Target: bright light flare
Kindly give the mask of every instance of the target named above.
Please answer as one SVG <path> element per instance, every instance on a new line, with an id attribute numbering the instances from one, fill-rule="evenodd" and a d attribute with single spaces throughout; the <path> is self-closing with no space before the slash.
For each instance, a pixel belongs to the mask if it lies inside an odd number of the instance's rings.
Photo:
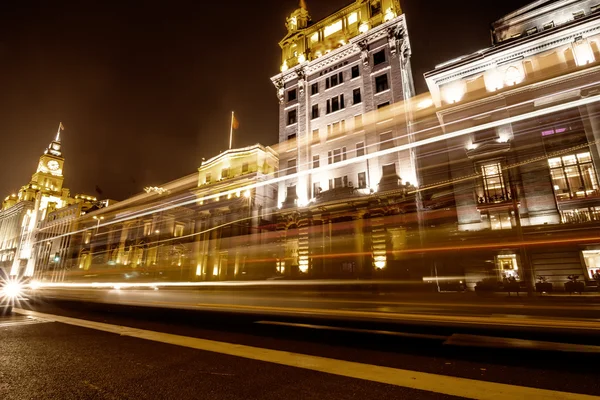
<path id="1" fill-rule="evenodd" d="M 20 298 L 23 293 L 23 285 L 19 282 L 15 280 L 9 280 L 4 286 L 2 290 L 2 296 L 11 299 L 15 299 Z"/>

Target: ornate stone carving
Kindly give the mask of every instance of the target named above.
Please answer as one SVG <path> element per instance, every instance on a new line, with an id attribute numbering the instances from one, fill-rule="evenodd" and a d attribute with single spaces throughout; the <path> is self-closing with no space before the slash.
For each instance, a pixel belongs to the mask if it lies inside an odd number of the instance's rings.
<path id="1" fill-rule="evenodd" d="M 402 47 L 404 47 L 407 42 L 406 37 L 406 32 L 404 24 L 397 24 L 399 25 L 392 26 L 387 29 L 388 42 L 391 54 L 394 57 L 397 53 L 397 48 L 400 41 Z"/>
<path id="2" fill-rule="evenodd" d="M 296 73 L 298 77 L 298 88 L 300 96 L 304 95 L 304 92 L 306 80 L 306 74 L 304 68 L 301 67 L 296 69 Z"/>
<path id="3" fill-rule="evenodd" d="M 283 79 L 279 79 L 274 82 L 276 87 L 277 92 L 277 96 L 281 105 L 284 101 L 284 91 L 285 93 L 284 87 L 285 85 Z"/>
<path id="4" fill-rule="evenodd" d="M 367 40 L 363 40 L 359 42 L 357 42 L 357 45 L 360 51 L 361 55 L 361 59 L 365 68 L 369 68 L 369 53 L 368 42 Z"/>

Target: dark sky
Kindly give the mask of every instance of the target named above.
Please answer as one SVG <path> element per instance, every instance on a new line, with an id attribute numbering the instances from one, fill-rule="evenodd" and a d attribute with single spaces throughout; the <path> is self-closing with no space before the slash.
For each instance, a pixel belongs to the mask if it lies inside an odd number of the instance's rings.
<path id="1" fill-rule="evenodd" d="M 204 157 L 208 158 L 227 148 L 230 111 L 235 110 L 241 124 L 233 145 L 238 147 L 260 142 L 266 145 L 277 142 L 278 103 L 269 78 L 278 72 L 281 56 L 277 42 L 285 35 L 284 19 L 299 3 L 295 0 L 215 1 L 181 0 L 158 1 L 140 0 L 32 1 L 0 1 L 0 96 L 1 145 L 0 196 L 7 195 L 28 182 L 37 165 L 37 159 L 55 134 L 59 121 L 64 122 L 63 142 L 66 182 L 73 194 L 84 192 L 93 194 L 96 185 L 103 189 L 104 197 L 120 199 L 141 191 L 144 186 L 157 185 L 195 171 Z M 490 46 L 489 24 L 500 16 L 529 2 L 525 0 L 505 0 L 501 2 L 478 0 L 445 1 L 419 0 L 402 0 L 413 48 L 413 72 L 418 92 L 427 91 L 422 75 L 437 63 Z M 313 19 L 318 20 L 353 0 L 306 0 Z"/>

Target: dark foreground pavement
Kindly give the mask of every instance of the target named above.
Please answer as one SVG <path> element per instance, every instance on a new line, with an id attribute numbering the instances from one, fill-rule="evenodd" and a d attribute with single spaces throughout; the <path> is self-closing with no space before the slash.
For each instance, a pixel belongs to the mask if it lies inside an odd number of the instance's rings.
<path id="1" fill-rule="evenodd" d="M 406 370 L 433 374 L 428 390 L 419 390 L 388 384 L 316 371 L 313 367 L 299 368 L 268 362 L 133 337 L 126 333 L 118 334 L 52 321 L 51 317 L 27 317 L 19 314 L 0 318 L 0 399 L 325 399 L 444 399 L 453 397 L 439 392 L 438 381 L 448 376 L 510 385 L 515 388 L 530 387 L 550 390 L 541 394 L 563 398 L 563 392 L 600 395 L 600 384 L 596 367 L 598 354 L 578 354 L 516 350 L 478 349 L 446 346 L 433 335 L 406 337 L 383 334 L 349 332 L 298 326 L 272 325 L 263 322 L 287 322 L 271 317 L 260 318 L 256 316 L 68 303 L 34 304 L 33 309 L 50 315 L 63 316 L 191 338 L 201 338 L 229 344 L 252 346 L 260 355 L 261 349 L 278 350 L 291 359 L 300 355 L 312 355 L 336 362 L 352 361 L 376 368 L 380 366 L 398 369 L 400 375 Z M 494 388 L 487 392 L 476 398 L 485 398 Z"/>

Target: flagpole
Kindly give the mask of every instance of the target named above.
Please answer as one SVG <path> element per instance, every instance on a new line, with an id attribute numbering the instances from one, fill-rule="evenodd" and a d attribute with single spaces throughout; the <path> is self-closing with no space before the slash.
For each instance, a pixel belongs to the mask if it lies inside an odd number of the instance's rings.
<path id="1" fill-rule="evenodd" d="M 233 131 L 234 111 L 232 111 L 231 121 L 230 126 L 230 136 L 229 145 L 229 149 L 232 149 L 232 145 Z"/>

